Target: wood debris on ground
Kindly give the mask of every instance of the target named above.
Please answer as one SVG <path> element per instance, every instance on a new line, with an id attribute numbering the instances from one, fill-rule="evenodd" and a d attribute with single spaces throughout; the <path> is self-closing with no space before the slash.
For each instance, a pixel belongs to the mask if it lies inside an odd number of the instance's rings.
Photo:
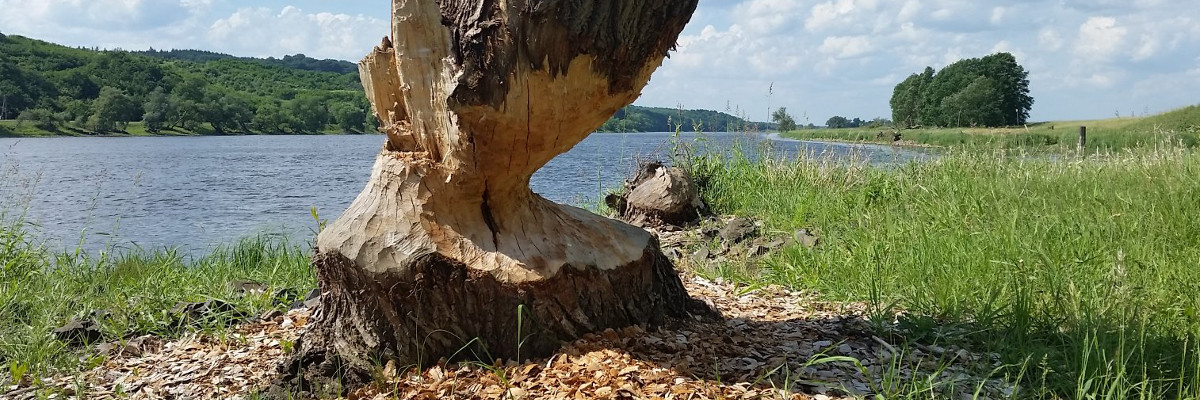
<path id="1" fill-rule="evenodd" d="M 823 302 L 810 293 L 788 291 L 778 287 L 749 289 L 696 277 L 683 278 L 691 296 L 711 302 L 726 318 L 718 323 L 676 323 L 649 331 L 637 326 L 591 334 L 568 345 L 551 358 L 499 365 L 472 363 L 441 365 L 419 371 L 399 371 L 391 364 L 382 369 L 377 384 L 350 393 L 350 399 L 510 398 L 521 399 L 661 398 L 666 399 L 837 399 L 889 392 L 893 383 L 925 379 L 938 381 L 949 399 L 968 397 L 978 389 L 981 398 L 1006 398 L 1014 389 L 1002 380 L 982 378 L 999 365 L 996 355 L 978 354 L 959 348 L 916 345 L 898 346 L 871 334 L 864 316 L 864 304 Z M 308 310 L 298 309 L 270 320 L 243 325 L 223 337 L 190 336 L 135 355 L 124 352 L 112 355 L 98 367 L 78 375 L 46 379 L 34 386 L 8 386 L 0 398 L 23 399 L 84 397 L 94 399 L 125 398 L 173 398 L 177 399 L 242 398 L 266 391 L 276 374 L 276 366 L 299 336 L 308 320 Z"/>

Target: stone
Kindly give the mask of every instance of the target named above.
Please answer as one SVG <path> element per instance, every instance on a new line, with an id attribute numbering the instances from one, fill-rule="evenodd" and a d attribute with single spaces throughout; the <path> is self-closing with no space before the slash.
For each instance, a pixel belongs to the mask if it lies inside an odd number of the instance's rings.
<path id="1" fill-rule="evenodd" d="M 820 244 L 820 239 L 809 230 L 807 229 L 799 229 L 795 234 L 795 238 L 798 242 L 804 246 L 809 248 L 813 248 Z"/>
<path id="2" fill-rule="evenodd" d="M 230 281 L 227 285 L 234 294 L 245 296 L 246 295 L 266 293 L 267 288 L 266 284 L 254 281 Z"/>
<path id="3" fill-rule="evenodd" d="M 677 230 L 681 227 L 694 226 L 700 221 L 701 216 L 707 213 L 707 209 L 700 197 L 698 189 L 687 172 L 680 168 L 666 166 L 660 162 L 649 162 L 641 166 L 634 178 L 626 183 L 626 191 L 621 197 L 606 197 L 606 204 L 616 210 L 620 219 L 634 225 L 646 228 L 662 229 L 664 228 Z"/>
<path id="4" fill-rule="evenodd" d="M 246 318 L 245 313 L 237 309 L 234 305 L 224 301 L 214 299 L 202 302 L 179 302 L 169 311 L 173 314 L 177 315 L 179 319 L 178 323 L 183 324 L 188 324 L 221 316 L 227 316 L 230 323 Z"/>
<path id="5" fill-rule="evenodd" d="M 299 300 L 291 304 L 291 309 L 298 309 L 303 308 L 312 309 L 316 307 L 319 303 L 319 298 L 322 292 L 318 289 L 313 289 L 305 296 L 304 300 Z"/>
<path id="6" fill-rule="evenodd" d="M 757 229 L 756 225 L 751 219 L 743 217 L 738 217 L 727 223 L 725 227 L 720 230 L 719 235 L 722 240 L 726 243 L 738 243 L 752 236 L 756 233 Z"/>
<path id="7" fill-rule="evenodd" d="M 53 335 L 59 340 L 67 343 L 72 346 L 79 346 L 99 341 L 103 336 L 95 322 L 89 319 L 73 319 L 66 324 L 53 330 Z"/>

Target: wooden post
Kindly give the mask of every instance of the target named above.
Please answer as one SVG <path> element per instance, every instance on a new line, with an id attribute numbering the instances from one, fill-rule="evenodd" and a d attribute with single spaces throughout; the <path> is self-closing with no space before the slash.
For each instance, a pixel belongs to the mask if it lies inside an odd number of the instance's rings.
<path id="1" fill-rule="evenodd" d="M 1086 126 L 1080 126 L 1079 133 L 1079 137 L 1078 148 L 1081 152 L 1086 146 Z"/>

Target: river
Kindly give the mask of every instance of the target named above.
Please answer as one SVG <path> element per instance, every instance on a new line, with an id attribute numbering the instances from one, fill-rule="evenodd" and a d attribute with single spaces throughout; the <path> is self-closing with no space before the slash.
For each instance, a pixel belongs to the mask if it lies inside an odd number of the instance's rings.
<path id="1" fill-rule="evenodd" d="M 0 138 L 0 212 L 7 221 L 23 216 L 38 238 L 45 240 L 50 249 L 96 251 L 174 247 L 187 254 L 203 254 L 216 246 L 257 234 L 280 235 L 301 243 L 310 242 L 317 225 L 310 211 L 315 208 L 320 218 L 334 220 L 362 189 L 384 137 L 376 135 L 337 136 L 86 137 L 58 138 Z M 597 201 L 608 188 L 619 187 L 638 159 L 663 158 L 673 150 L 671 133 L 600 133 L 592 135 L 536 173 L 530 182 L 534 191 L 553 201 L 578 205 Z M 724 133 L 705 133 L 697 146 L 727 151 L 736 142 L 749 150 L 768 143 L 779 157 L 813 156 L 856 157 L 875 163 L 895 163 L 926 156 L 921 152 L 885 146 L 843 144 L 786 140 L 771 136 Z M 697 144 L 697 134 L 683 134 L 681 140 Z"/>

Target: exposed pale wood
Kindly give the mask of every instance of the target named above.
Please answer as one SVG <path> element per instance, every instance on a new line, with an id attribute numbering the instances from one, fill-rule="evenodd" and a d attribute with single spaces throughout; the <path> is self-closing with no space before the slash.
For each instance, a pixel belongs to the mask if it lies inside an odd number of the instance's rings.
<path id="1" fill-rule="evenodd" d="M 695 8 L 696 0 L 634 1 L 587 1 L 393 0 L 392 35 L 360 62 L 364 86 L 388 139 L 374 165 L 369 182 L 347 210 L 319 234 L 314 262 L 323 292 L 312 330 L 302 338 L 299 352 L 284 369 L 296 378 L 314 378 L 332 370 L 363 371 L 379 359 L 397 359 L 403 364 L 429 364 L 466 347 L 495 357 L 538 356 L 554 350 L 562 341 L 605 328 L 661 323 L 664 318 L 711 314 L 711 310 L 689 298 L 653 236 L 638 228 L 576 208 L 553 203 L 530 191 L 529 179 L 538 168 L 584 139 L 616 111 L 637 98 Z"/>

